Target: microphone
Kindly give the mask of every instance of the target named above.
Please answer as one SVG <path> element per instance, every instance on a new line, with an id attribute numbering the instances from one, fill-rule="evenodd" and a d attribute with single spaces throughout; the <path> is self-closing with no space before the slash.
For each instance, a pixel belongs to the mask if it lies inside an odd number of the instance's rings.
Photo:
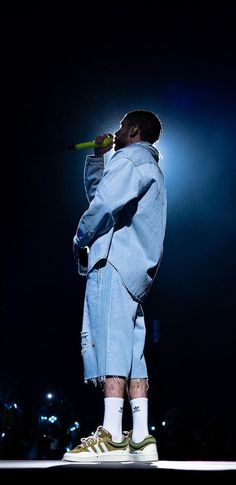
<path id="1" fill-rule="evenodd" d="M 111 137 L 106 137 L 101 144 L 99 144 L 94 141 L 89 141 L 80 143 L 70 146 L 70 149 L 80 150 L 81 149 L 97 148 L 100 147 L 106 148 L 111 144 L 113 143 L 113 138 Z"/>

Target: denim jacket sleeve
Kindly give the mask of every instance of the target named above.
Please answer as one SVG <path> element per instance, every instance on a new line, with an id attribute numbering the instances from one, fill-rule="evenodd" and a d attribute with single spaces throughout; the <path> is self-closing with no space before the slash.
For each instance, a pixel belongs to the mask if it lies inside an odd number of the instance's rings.
<path id="1" fill-rule="evenodd" d="M 104 165 L 104 161 L 103 157 L 101 157 L 87 156 L 84 169 L 84 181 L 85 191 L 88 201 L 91 202 L 94 197 L 97 186 L 99 183 L 103 175 Z"/>
<path id="2" fill-rule="evenodd" d="M 140 172 L 130 159 L 124 157 L 116 158 L 116 155 L 108 164 L 105 169 L 101 180 L 97 187 L 96 191 L 87 211 L 85 211 L 80 220 L 76 233 L 76 243 L 81 247 L 88 245 L 95 238 L 108 232 L 116 223 L 118 219 L 120 210 L 130 201 L 138 197 L 145 188 L 145 183 Z"/>

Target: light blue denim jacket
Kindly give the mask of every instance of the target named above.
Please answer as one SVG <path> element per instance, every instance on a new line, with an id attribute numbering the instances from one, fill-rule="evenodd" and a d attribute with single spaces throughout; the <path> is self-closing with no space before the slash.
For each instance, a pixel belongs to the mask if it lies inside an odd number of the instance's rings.
<path id="1" fill-rule="evenodd" d="M 128 146 L 115 152 L 104 167 L 104 159 L 87 156 L 84 172 L 84 180 L 86 193 L 90 204 L 80 219 L 75 238 L 80 247 L 88 245 L 90 248 L 88 266 L 88 272 L 102 258 L 107 259 L 119 272 L 126 287 L 138 301 L 142 301 L 149 289 L 155 276 L 161 260 L 166 225 L 167 205 L 166 192 L 163 174 L 158 164 L 159 154 L 152 144 L 145 142 L 139 142 Z"/>

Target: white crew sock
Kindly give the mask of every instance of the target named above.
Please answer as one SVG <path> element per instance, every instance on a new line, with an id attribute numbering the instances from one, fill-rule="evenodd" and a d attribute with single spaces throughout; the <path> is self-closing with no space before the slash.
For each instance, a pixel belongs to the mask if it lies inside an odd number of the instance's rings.
<path id="1" fill-rule="evenodd" d="M 123 411 L 124 399 L 116 397 L 109 397 L 104 399 L 104 404 L 105 408 L 103 426 L 106 430 L 110 432 L 112 436 L 112 440 L 115 442 L 122 442 L 122 423 Z"/>
<path id="2" fill-rule="evenodd" d="M 139 443 L 140 442 L 146 437 L 149 435 L 148 426 L 148 399 L 146 398 L 137 398 L 131 400 L 130 403 L 132 411 L 133 423 L 132 439 L 135 443 Z"/>

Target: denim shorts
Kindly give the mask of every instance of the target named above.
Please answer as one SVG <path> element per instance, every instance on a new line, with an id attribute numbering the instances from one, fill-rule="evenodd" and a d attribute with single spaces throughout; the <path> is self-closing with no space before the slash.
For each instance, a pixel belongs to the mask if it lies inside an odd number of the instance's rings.
<path id="1" fill-rule="evenodd" d="M 148 378 L 144 352 L 146 330 L 143 310 L 141 304 L 134 299 L 125 286 L 117 270 L 106 260 L 100 260 L 94 268 L 88 273 L 85 294 L 82 331 L 81 333 L 82 349 L 82 354 L 84 366 L 84 376 L 85 380 L 102 381 L 107 376 L 118 376 L 128 378 Z"/>

